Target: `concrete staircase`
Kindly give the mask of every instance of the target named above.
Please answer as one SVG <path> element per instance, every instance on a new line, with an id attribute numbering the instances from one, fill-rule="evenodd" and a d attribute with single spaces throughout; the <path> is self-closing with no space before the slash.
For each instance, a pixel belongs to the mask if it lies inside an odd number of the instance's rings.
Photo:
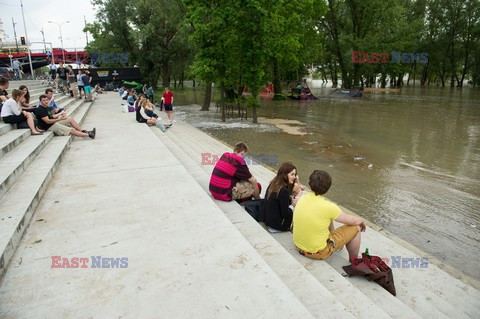
<path id="1" fill-rule="evenodd" d="M 61 160 L 74 136 L 64 137 L 54 137 L 53 132 L 46 132 L 42 135 L 32 136 L 29 129 L 15 129 L 14 125 L 0 122 L 0 254 L 0 281 L 3 276 L 25 230 L 28 226 L 33 214 Z M 56 98 L 60 106 L 66 109 L 68 114 L 74 118 L 78 123 L 82 123 L 89 109 L 91 104 L 62 95 Z M 39 96 L 44 93 L 47 86 L 42 84 L 42 81 L 15 81 L 10 83 L 9 92 L 23 84 L 29 88 L 31 96 L 31 105 L 37 105 Z"/>
<path id="2" fill-rule="evenodd" d="M 270 234 L 262 224 L 257 223 L 235 202 L 223 202 L 212 200 L 208 188 L 212 166 L 201 165 L 202 153 L 220 154 L 232 148 L 180 120 L 164 134 L 156 127 L 147 128 L 135 122 L 133 114 L 119 113 L 118 105 L 123 102 L 115 96 L 115 107 L 92 110 L 102 116 L 104 139 L 88 145 L 83 155 L 69 156 L 79 161 L 67 166 L 80 171 L 76 184 L 85 186 L 87 180 L 97 196 L 82 188 L 83 195 L 93 197 L 81 205 L 83 210 L 67 211 L 72 202 L 82 202 L 84 197 L 68 196 L 68 190 L 63 190 L 61 203 L 53 205 L 52 195 L 40 205 L 36 213 L 53 221 L 42 226 L 34 225 L 22 237 L 54 173 L 74 137 L 54 137 L 50 131 L 41 136 L 31 136 L 29 130 L 14 130 L 11 125 L 0 123 L 0 284 L 0 314 L 61 314 L 71 317 L 91 317 L 92 310 L 110 311 L 109 315 L 127 314 L 126 317 L 154 317 L 194 313 L 198 316 L 242 318 L 265 308 L 264 318 L 302 317 L 333 318 L 478 318 L 480 314 L 480 293 L 459 273 L 443 271 L 441 263 L 429 259 L 428 268 L 394 268 L 397 297 L 391 295 L 378 285 L 358 277 L 346 278 L 341 267 L 348 264 L 346 251 L 335 254 L 327 261 L 312 260 L 298 254 L 293 245 L 291 232 Z M 97 252 L 101 248 L 109 256 L 129 256 L 136 264 L 118 276 L 107 272 L 87 271 L 83 273 L 57 271 L 45 266 L 45 256 L 77 254 L 86 251 Z M 371 253 L 383 257 L 400 256 L 408 258 L 425 257 L 425 253 L 370 224 L 366 233 L 362 233 L 362 250 L 367 246 Z M 62 96 L 61 104 L 80 123 L 84 120 L 91 104 Z M 275 173 L 260 165 L 250 165 L 250 170 L 263 185 L 264 191 Z M 246 268 L 222 267 L 235 257 L 230 250 L 244 252 Z M 149 204 L 142 204 L 137 198 L 119 194 L 131 194 L 135 190 L 144 190 Z M 241 309 L 231 310 L 222 305 L 225 300 L 236 300 L 242 296 L 237 304 Z M 44 91 L 44 86 L 28 81 L 38 95 Z M 30 249 L 36 234 L 41 234 L 42 244 Z M 275 304 L 258 304 L 259 300 L 271 301 L 277 297 L 286 296 Z M 84 163 L 93 156 L 98 161 L 94 168 Z M 277 313 L 278 304 L 287 309 L 290 313 Z M 205 251 L 199 254 L 193 241 L 204 247 Z M 75 234 L 70 242 L 59 240 L 71 234 Z M 91 182 L 95 174 L 100 174 L 99 181 Z M 159 180 L 164 187 L 156 194 Z M 219 288 L 219 292 L 205 289 L 212 286 Z M 253 287 L 257 287 L 256 295 L 250 295 Z M 215 304 L 222 304 L 221 308 L 211 310 Z M 185 300 L 192 302 L 191 307 L 185 306 Z M 122 128 L 127 133 L 118 138 Z M 46 196 L 56 187 L 54 182 Z M 178 231 L 180 225 L 189 232 Z M 275 287 L 274 291 L 259 287 Z M 8 275 L 1 282 L 8 266 Z M 54 206 L 64 206 L 56 212 Z M 161 165 L 153 166 L 158 158 Z M 26 293 L 38 289 L 39 293 Z"/>
<path id="3" fill-rule="evenodd" d="M 287 232 L 270 234 L 263 225 L 256 222 L 235 202 L 214 201 L 236 227 L 264 259 L 276 274 L 280 277 L 311 313 L 320 317 L 337 317 L 342 307 L 353 317 L 406 318 L 433 317 L 438 318 L 478 318 L 480 314 L 480 292 L 467 283 L 470 279 L 465 277 L 460 273 L 448 273 L 440 268 L 445 266 L 431 258 L 427 268 L 393 268 L 397 294 L 396 298 L 376 284 L 368 281 L 362 277 L 345 277 L 342 266 L 349 264 L 346 250 L 333 255 L 328 261 L 315 261 L 300 255 L 294 248 L 291 233 Z M 201 165 L 202 153 L 221 154 L 232 149 L 208 135 L 179 120 L 173 127 L 164 134 L 156 128 L 151 129 L 187 169 L 207 194 L 210 175 L 213 169 L 212 165 Z M 409 258 L 431 257 L 405 242 L 385 232 L 370 224 L 366 233 L 362 233 L 362 250 L 368 247 L 371 253 L 383 257 L 399 256 Z M 260 165 L 250 165 L 250 170 L 263 186 L 264 191 L 275 173 Z"/>

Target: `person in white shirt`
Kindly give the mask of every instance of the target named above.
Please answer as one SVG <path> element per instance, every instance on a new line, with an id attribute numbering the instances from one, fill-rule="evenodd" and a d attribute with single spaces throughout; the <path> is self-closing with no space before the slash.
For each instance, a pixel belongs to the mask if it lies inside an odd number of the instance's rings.
<path id="1" fill-rule="evenodd" d="M 24 93 L 20 90 L 14 89 L 12 92 L 12 97 L 7 100 L 3 105 L 1 112 L 1 116 L 4 122 L 8 124 L 18 124 L 26 121 L 33 135 L 41 135 L 42 131 L 36 128 L 33 116 L 33 114 L 25 111 L 21 111 L 21 103 L 24 102 Z"/>
<path id="2" fill-rule="evenodd" d="M 12 64 L 13 69 L 14 69 L 15 74 L 17 78 L 17 79 L 22 80 L 21 69 L 21 65 L 18 59 L 15 59 Z"/>
<path id="3" fill-rule="evenodd" d="M 83 74 L 83 71 L 79 69 L 78 71 L 77 78 L 77 83 L 79 95 L 79 99 L 82 99 L 82 95 L 81 92 L 83 91 L 85 93 L 84 86 L 82 78 Z M 86 98 L 86 94 L 83 95 L 85 95 L 85 100 Z"/>
<path id="4" fill-rule="evenodd" d="M 56 74 L 57 66 L 52 62 L 54 61 L 52 61 L 49 66 L 51 78 L 53 80 L 55 80 L 56 76 Z"/>

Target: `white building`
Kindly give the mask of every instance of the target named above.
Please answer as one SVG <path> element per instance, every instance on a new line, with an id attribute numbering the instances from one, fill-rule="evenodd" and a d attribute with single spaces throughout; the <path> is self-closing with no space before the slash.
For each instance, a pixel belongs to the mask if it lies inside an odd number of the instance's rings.
<path id="1" fill-rule="evenodd" d="M 5 42 L 6 40 L 5 32 L 3 24 L 3 22 L 0 17 L 0 43 Z"/>

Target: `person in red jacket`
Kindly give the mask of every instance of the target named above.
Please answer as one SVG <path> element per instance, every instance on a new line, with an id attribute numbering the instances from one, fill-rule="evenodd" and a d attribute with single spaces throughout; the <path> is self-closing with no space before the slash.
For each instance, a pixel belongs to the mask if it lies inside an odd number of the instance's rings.
<path id="1" fill-rule="evenodd" d="M 173 101 L 173 94 L 169 89 L 169 87 L 166 87 L 163 95 L 165 111 L 166 111 L 168 119 L 169 119 L 171 124 L 177 122 L 174 120 L 173 109 L 173 105 L 172 107 Z"/>

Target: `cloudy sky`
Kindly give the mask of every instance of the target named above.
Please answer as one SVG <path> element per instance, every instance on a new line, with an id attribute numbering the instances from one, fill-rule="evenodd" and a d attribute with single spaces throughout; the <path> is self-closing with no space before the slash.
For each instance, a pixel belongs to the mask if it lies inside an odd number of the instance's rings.
<path id="1" fill-rule="evenodd" d="M 51 21 L 59 24 L 67 21 L 71 22 L 63 24 L 61 28 L 63 37 L 64 48 L 73 48 L 76 46 L 80 51 L 86 44 L 86 37 L 82 30 L 84 26 L 84 16 L 86 17 L 87 23 L 95 20 L 95 8 L 91 5 L 90 0 L 75 0 L 71 1 L 47 0 L 23 0 L 26 26 L 30 42 L 42 42 L 42 35 L 40 31 L 43 27 L 46 42 L 52 42 L 54 47 L 61 47 L 59 28 L 56 24 L 47 23 Z M 13 41 L 14 35 L 12 21 L 12 16 L 16 24 L 17 41 L 20 41 L 20 37 L 25 35 L 21 9 L 20 0 L 0 0 L 0 18 L 3 22 L 3 26 L 8 37 Z M 39 48 L 43 48 L 43 44 L 32 44 L 32 49 Z M 90 34 L 88 39 L 91 40 Z"/>

